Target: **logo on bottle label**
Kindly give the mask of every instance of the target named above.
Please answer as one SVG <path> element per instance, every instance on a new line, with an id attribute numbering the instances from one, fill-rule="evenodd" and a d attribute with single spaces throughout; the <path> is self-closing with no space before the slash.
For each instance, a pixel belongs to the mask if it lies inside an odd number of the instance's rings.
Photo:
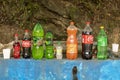
<path id="1" fill-rule="evenodd" d="M 67 44 L 67 53 L 77 53 L 77 44 Z"/>
<path id="2" fill-rule="evenodd" d="M 107 46 L 107 38 L 103 37 L 100 37 L 98 40 L 98 46 Z"/>
<path id="3" fill-rule="evenodd" d="M 14 49 L 14 53 L 20 53 L 20 47 L 19 46 L 15 46 Z"/>
<path id="4" fill-rule="evenodd" d="M 33 45 L 35 45 L 39 46 L 43 45 L 43 38 L 39 37 L 33 37 Z"/>
<path id="5" fill-rule="evenodd" d="M 82 35 L 82 43 L 87 44 L 93 44 L 93 36 L 91 35 Z"/>
<path id="6" fill-rule="evenodd" d="M 31 47 L 31 41 L 27 40 L 23 40 L 22 43 L 22 47 Z"/>

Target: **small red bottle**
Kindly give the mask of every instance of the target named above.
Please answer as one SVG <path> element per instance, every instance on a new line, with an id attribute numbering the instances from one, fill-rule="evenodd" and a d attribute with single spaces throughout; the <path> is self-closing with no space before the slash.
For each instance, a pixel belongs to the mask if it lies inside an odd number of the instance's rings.
<path id="1" fill-rule="evenodd" d="M 15 38 L 13 46 L 13 56 L 15 59 L 19 59 L 20 57 L 20 44 L 18 40 L 18 34 L 15 34 Z"/>

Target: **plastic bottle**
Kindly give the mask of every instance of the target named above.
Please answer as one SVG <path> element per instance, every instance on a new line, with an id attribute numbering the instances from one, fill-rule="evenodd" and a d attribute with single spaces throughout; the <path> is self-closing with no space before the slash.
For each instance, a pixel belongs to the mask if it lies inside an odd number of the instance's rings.
<path id="1" fill-rule="evenodd" d="M 48 31 L 45 36 L 45 44 L 46 48 L 45 53 L 45 57 L 48 59 L 50 59 L 54 58 L 54 51 L 53 40 L 53 36 L 52 32 Z"/>
<path id="2" fill-rule="evenodd" d="M 24 37 L 22 41 L 22 48 L 23 52 L 22 53 L 22 57 L 26 59 L 31 57 L 31 38 L 29 34 L 28 30 L 25 30 Z"/>
<path id="3" fill-rule="evenodd" d="M 74 24 L 74 22 L 70 22 L 70 24 L 67 29 L 68 36 L 67 40 L 66 44 L 67 42 L 67 46 L 65 47 L 67 47 L 66 51 L 66 55 L 67 59 L 71 59 L 72 60 L 77 58 L 78 54 L 78 42 L 76 34 L 77 34 L 77 29 Z"/>
<path id="4" fill-rule="evenodd" d="M 15 59 L 19 59 L 20 57 L 21 48 L 20 47 L 20 42 L 18 40 L 18 34 L 15 34 L 14 39 L 15 39 L 13 45 L 13 56 Z"/>
<path id="5" fill-rule="evenodd" d="M 59 41 L 56 47 L 56 58 L 58 59 L 62 59 L 63 55 L 62 52 L 63 48 L 60 41 Z"/>
<path id="6" fill-rule="evenodd" d="M 107 57 L 107 36 L 104 30 L 104 26 L 101 26 L 100 29 L 100 31 L 97 37 L 97 50 L 98 50 L 97 54 L 97 58 L 100 59 L 106 59 Z"/>
<path id="7" fill-rule="evenodd" d="M 82 58 L 85 59 L 92 59 L 92 51 L 93 41 L 92 28 L 90 26 L 90 22 L 86 22 L 86 26 L 83 31 L 82 34 Z"/>
<path id="8" fill-rule="evenodd" d="M 43 40 L 44 36 L 44 31 L 42 27 L 39 23 L 37 23 L 34 28 L 33 30 L 32 37 L 33 35 L 33 40 L 32 53 L 32 57 L 35 59 L 42 59 L 44 54 Z"/>

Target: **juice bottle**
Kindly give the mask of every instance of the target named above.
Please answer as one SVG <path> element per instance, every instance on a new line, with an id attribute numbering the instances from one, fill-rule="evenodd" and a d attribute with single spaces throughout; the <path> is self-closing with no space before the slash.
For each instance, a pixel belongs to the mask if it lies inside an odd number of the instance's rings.
<path id="1" fill-rule="evenodd" d="M 44 54 L 43 40 L 44 35 L 44 31 L 42 27 L 39 23 L 37 23 L 34 28 L 33 31 L 32 35 L 33 37 L 33 42 L 32 51 L 32 55 L 34 59 L 42 59 Z"/>
<path id="2" fill-rule="evenodd" d="M 70 22 L 70 24 L 67 29 L 68 36 L 67 40 L 66 44 L 67 42 L 67 46 L 65 47 L 67 47 L 66 51 L 66 55 L 67 59 L 71 59 L 72 60 L 77 58 L 78 54 L 78 42 L 76 34 L 77 34 L 77 29 L 74 24 L 74 22 Z"/>

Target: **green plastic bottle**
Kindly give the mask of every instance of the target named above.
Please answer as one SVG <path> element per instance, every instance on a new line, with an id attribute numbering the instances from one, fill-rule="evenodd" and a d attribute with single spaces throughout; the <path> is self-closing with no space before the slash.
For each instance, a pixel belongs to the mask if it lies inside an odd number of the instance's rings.
<path id="1" fill-rule="evenodd" d="M 45 43 L 46 47 L 45 53 L 45 57 L 48 59 L 50 59 L 54 58 L 54 51 L 53 40 L 53 36 L 52 32 L 48 31 L 45 36 L 45 41 L 46 39 Z"/>
<path id="2" fill-rule="evenodd" d="M 107 36 L 104 30 L 104 26 L 101 26 L 100 29 L 100 31 L 97 37 L 97 50 L 98 48 L 97 57 L 99 59 L 106 59 L 107 57 Z"/>
<path id="3" fill-rule="evenodd" d="M 44 35 L 44 31 L 42 27 L 39 23 L 37 23 L 34 28 L 33 31 L 32 35 L 33 37 L 33 42 L 32 51 L 32 55 L 33 59 L 42 59 L 44 55 L 44 50 L 43 41 Z"/>

